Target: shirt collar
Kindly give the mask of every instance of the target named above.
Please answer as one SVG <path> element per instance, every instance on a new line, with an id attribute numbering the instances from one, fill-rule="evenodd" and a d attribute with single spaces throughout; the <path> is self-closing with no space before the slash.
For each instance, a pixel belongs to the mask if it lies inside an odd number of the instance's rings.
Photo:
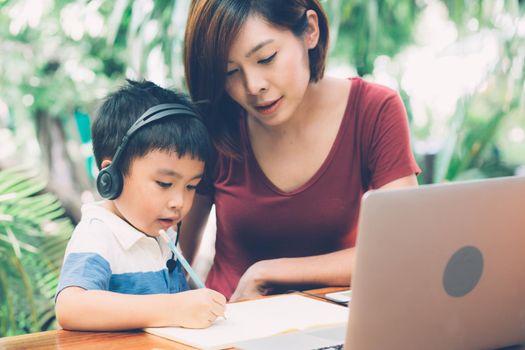
<path id="1" fill-rule="evenodd" d="M 81 209 L 82 215 L 82 220 L 98 220 L 104 222 L 110 229 L 112 233 L 118 240 L 124 250 L 128 250 L 137 242 L 142 239 L 147 239 L 151 237 L 138 230 L 121 218 L 104 207 L 102 202 L 92 203 L 84 204 Z"/>

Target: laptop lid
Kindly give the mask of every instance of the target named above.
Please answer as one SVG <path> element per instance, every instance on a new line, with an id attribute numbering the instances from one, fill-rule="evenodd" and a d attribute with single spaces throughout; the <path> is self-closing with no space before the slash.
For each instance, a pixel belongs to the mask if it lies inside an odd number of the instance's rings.
<path id="1" fill-rule="evenodd" d="M 487 180 L 423 186 L 418 188 L 370 192 L 364 196 L 360 213 L 355 266 L 352 282 L 352 297 L 345 349 L 477 349 L 496 348 L 525 342 L 525 177 L 510 177 Z"/>

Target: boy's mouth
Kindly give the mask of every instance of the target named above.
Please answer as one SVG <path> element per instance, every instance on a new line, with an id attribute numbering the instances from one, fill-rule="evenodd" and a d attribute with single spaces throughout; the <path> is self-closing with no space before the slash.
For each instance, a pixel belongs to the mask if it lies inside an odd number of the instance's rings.
<path id="1" fill-rule="evenodd" d="M 166 230 L 171 227 L 176 223 L 176 220 L 168 218 L 162 218 L 160 219 L 159 220 L 160 224 L 163 229 Z"/>

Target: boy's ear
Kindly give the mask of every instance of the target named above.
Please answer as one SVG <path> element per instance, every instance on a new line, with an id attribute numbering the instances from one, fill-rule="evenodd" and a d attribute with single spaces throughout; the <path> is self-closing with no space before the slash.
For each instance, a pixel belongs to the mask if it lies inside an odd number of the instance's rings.
<path id="1" fill-rule="evenodd" d="M 103 169 L 109 166 L 110 164 L 111 166 L 112 161 L 109 159 L 104 159 L 101 164 L 101 169 Z"/>
<path id="2" fill-rule="evenodd" d="M 312 49 L 316 47 L 318 43 L 320 35 L 318 20 L 318 16 L 315 11 L 310 9 L 306 12 L 308 24 L 306 31 L 304 35 L 304 41 L 308 49 Z"/>

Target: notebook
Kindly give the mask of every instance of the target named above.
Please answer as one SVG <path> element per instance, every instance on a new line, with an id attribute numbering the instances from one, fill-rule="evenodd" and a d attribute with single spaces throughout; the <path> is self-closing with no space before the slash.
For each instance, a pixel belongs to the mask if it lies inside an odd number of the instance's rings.
<path id="1" fill-rule="evenodd" d="M 146 332 L 201 349 L 223 349 L 231 347 L 240 342 L 301 330 L 320 328 L 337 325 L 341 326 L 347 323 L 348 313 L 346 307 L 297 295 L 282 295 L 243 302 L 227 304 L 226 309 L 226 319 L 219 319 L 207 329 L 188 329 L 175 327 L 145 328 Z"/>

